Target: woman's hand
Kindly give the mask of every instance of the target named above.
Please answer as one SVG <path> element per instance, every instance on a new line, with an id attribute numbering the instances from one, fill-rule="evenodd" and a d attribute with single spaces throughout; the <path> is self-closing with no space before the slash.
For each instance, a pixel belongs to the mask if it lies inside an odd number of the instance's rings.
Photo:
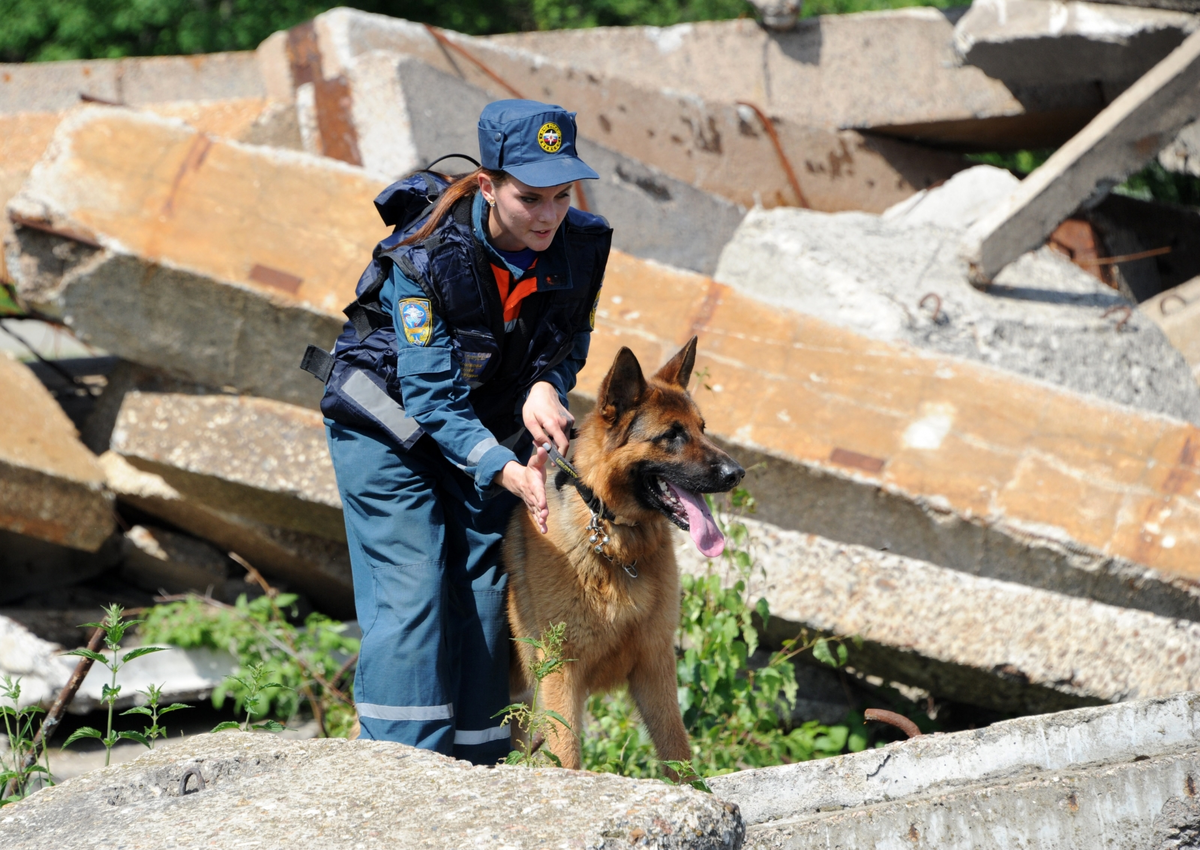
<path id="1" fill-rule="evenodd" d="M 495 482 L 522 499 L 533 520 L 543 534 L 547 532 L 548 507 L 545 490 L 545 478 L 548 455 L 544 448 L 538 447 L 526 467 L 515 461 L 508 462 L 496 476 Z"/>
<path id="2" fill-rule="evenodd" d="M 533 438 L 534 444 L 539 447 L 548 442 L 553 443 L 560 453 L 565 455 L 568 449 L 570 427 L 574 424 L 574 417 L 561 403 L 557 391 L 552 384 L 542 381 L 533 385 L 523 406 L 522 413 L 524 425 Z"/>

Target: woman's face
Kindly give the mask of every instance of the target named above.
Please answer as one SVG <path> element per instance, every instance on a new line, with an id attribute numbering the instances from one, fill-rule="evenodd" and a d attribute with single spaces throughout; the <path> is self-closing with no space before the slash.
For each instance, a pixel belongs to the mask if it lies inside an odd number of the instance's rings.
<path id="1" fill-rule="evenodd" d="M 488 220 L 488 231 L 493 245 L 500 250 L 517 251 L 529 248 L 539 252 L 548 248 L 570 205 L 570 184 L 544 188 L 531 187 L 511 177 L 496 185 L 485 173 L 479 176 L 480 190 L 489 204 L 495 201 Z"/>

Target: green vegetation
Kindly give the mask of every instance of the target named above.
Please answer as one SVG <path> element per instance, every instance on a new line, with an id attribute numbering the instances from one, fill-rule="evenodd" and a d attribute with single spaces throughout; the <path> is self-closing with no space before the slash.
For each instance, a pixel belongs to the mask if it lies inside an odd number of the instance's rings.
<path id="1" fill-rule="evenodd" d="M 105 616 L 101 622 L 84 624 L 81 628 L 99 628 L 104 630 L 104 641 L 110 655 L 84 648 L 73 650 L 64 654 L 87 658 L 106 667 L 111 672 L 111 681 L 102 686 L 102 702 L 107 708 L 107 726 L 105 734 L 92 727 L 80 727 L 63 744 L 63 749 L 79 739 L 92 738 L 100 740 L 106 750 L 105 766 L 109 765 L 112 747 L 120 740 L 134 740 L 152 749 L 154 736 L 148 738 L 146 734 L 132 731 L 115 732 L 113 728 L 113 713 L 122 688 L 116 682 L 118 671 L 128 663 L 142 656 L 164 650 L 162 646 L 141 646 L 120 655 L 121 643 L 127 630 L 143 621 L 125 620 L 122 606 L 112 604 L 105 611 Z M 152 729 L 158 731 L 157 716 L 162 713 L 187 706 L 175 705 L 160 710 L 157 706 L 157 689 L 155 689 Z"/>
<path id="2" fill-rule="evenodd" d="M 37 717 L 45 711 L 37 706 L 18 707 L 21 692 L 20 681 L 5 675 L 0 691 L 0 697 L 12 705 L 0 705 L 0 713 L 3 717 L 8 744 L 7 750 L 0 751 L 0 806 L 22 799 L 34 790 L 33 783 L 42 777 L 48 782 L 50 774 L 47 749 L 43 747 L 42 754 L 46 764 L 37 764 L 33 751 Z M 27 766 L 26 761 L 34 762 Z"/>
<path id="3" fill-rule="evenodd" d="M 503 716 L 502 724 L 514 723 L 523 733 L 520 749 L 513 750 L 505 761 L 509 764 L 531 766 L 547 762 L 561 767 L 561 760 L 545 745 L 551 737 L 560 734 L 555 720 L 570 732 L 575 732 L 559 713 L 539 707 L 538 696 L 545 678 L 557 672 L 574 660 L 562 657 L 565 629 L 565 622 L 549 625 L 539 638 L 514 638 L 514 640 L 532 646 L 538 655 L 529 670 L 535 681 L 530 704 L 514 703 L 497 712 L 496 717 Z"/>
<path id="4" fill-rule="evenodd" d="M 298 614 L 295 594 L 280 593 L 263 582 L 266 594 L 250 601 L 243 594 L 233 606 L 195 595 L 150 610 L 139 633 L 144 641 L 170 644 L 186 648 L 203 647 L 230 652 L 240 662 L 237 671 L 213 692 L 214 707 L 221 708 L 228 697 L 233 699 L 235 713 L 248 713 L 244 728 L 249 729 L 254 719 L 269 715 L 287 720 L 295 717 L 303 705 L 317 721 L 322 735 L 344 736 L 355 721 L 350 691 L 360 641 L 344 635 L 344 625 L 317 613 L 310 614 L 299 628 L 294 622 Z M 250 574 L 261 581 L 256 572 Z"/>
<path id="5" fill-rule="evenodd" d="M 271 33 L 292 27 L 339 4 L 473 34 L 600 26 L 665 25 L 694 21 L 748 17 L 754 10 L 743 0 L 507 0 L 460 0 L 452 4 L 430 0 L 357 0 L 342 4 L 328 0 L 278 0 L 269 4 L 247 0 L 101 0 L 0 0 L 0 61 L 13 62 L 201 53 L 253 49 Z M 918 5 L 946 6 L 966 4 L 945 0 L 807 0 L 802 15 L 846 13 Z"/>

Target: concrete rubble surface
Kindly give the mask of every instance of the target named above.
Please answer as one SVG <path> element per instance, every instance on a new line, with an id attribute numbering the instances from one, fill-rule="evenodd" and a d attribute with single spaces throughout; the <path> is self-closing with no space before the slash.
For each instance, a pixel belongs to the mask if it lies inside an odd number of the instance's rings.
<path id="1" fill-rule="evenodd" d="M 1200 383 L 1200 278 L 1195 278 L 1179 286 L 1146 300 L 1138 307 L 1159 326 L 1170 341 L 1175 345 L 1191 368 Z"/>
<path id="2" fill-rule="evenodd" d="M 867 547 L 848 545 L 746 519 L 758 569 L 751 578 L 749 594 L 767 599 L 772 615 L 763 632 L 764 641 L 775 648 L 802 632 L 865 639 L 861 648 L 847 641 L 850 665 L 858 672 L 924 689 L 935 697 L 1006 712 L 1035 713 L 1200 690 L 1200 624 L 973 575 Z M 676 547 L 684 571 L 703 576 L 708 568 L 691 546 Z"/>
<path id="3" fill-rule="evenodd" d="M 216 545 L 223 551 L 236 553 L 272 581 L 321 601 L 321 610 L 333 617 L 348 619 L 355 617 L 349 556 L 345 543 L 256 521 L 227 510 L 185 497 L 158 475 L 139 470 L 115 452 L 107 451 L 98 459 L 106 477 L 106 485 L 115 495 L 119 505 L 126 505 Z"/>
<path id="4" fill-rule="evenodd" d="M 75 549 L 96 552 L 114 530 L 111 497 L 103 490 L 103 475 L 93 455 L 81 444 L 73 424 L 29 369 L 6 353 L 0 353 L 0 436 L 0 530 Z M 0 564 L 9 560 L 0 552 Z"/>
<path id="5" fill-rule="evenodd" d="M 165 529 L 136 525 L 123 534 L 123 560 L 121 566 L 121 576 L 139 588 L 153 593 L 178 594 L 190 591 L 211 592 L 219 598 L 233 565 L 228 556 L 210 543 Z"/>
<path id="6" fill-rule="evenodd" d="M 353 104 L 355 58 L 379 49 L 403 53 L 478 86 L 494 98 L 512 97 L 517 92 L 565 105 L 577 113 L 582 136 L 707 193 L 720 196 L 743 206 L 797 204 L 823 209 L 882 209 L 962 168 L 960 157 L 905 143 L 795 120 L 772 120 L 772 128 L 789 162 L 784 166 L 756 106 L 680 91 L 663 76 L 634 82 L 616 75 L 599 75 L 588 67 L 482 39 L 441 32 L 442 42 L 422 25 L 342 8 L 321 14 L 312 23 L 269 38 L 259 49 L 266 61 L 291 72 L 297 84 L 297 104 L 304 104 L 307 81 L 314 79 L 347 92 Z M 318 126 L 326 126 L 334 138 L 354 141 L 322 151 L 354 163 L 362 162 L 356 125 L 340 99 L 314 100 Z M 802 198 L 798 197 L 787 174 L 793 170 Z"/>
<path id="7" fill-rule="evenodd" d="M 1033 0 L 981 0 L 973 3 L 954 26 L 954 46 L 964 62 L 1007 84 L 1039 85 L 1047 81 L 1102 84 L 1115 94 L 1125 89 L 1174 49 L 1198 27 L 1195 16 L 1181 12 L 1069 0 L 1058 5 Z"/>
<path id="8" fill-rule="evenodd" d="M 13 850 L 53 845 L 62 848 L 193 848 L 251 842 L 270 847 L 316 843 L 329 848 L 356 847 L 367 835 L 388 845 L 426 848 L 586 846 L 617 847 L 619 842 L 673 850 L 741 848 L 744 829 L 736 808 L 711 795 L 653 780 L 636 780 L 610 775 L 512 767 L 474 767 L 438 754 L 391 743 L 329 739 L 286 741 L 274 736 L 231 732 L 191 739 L 191 746 L 156 750 L 130 762 L 66 781 L 7 808 L 0 822 L 0 843 Z M 191 767 L 198 771 L 204 785 L 190 778 L 186 794 L 180 794 L 180 780 Z"/>
<path id="9" fill-rule="evenodd" d="M 134 392 L 125 396 L 112 433 L 112 449 L 136 467 L 159 476 L 192 503 L 200 503 L 262 523 L 338 541 L 346 540 L 340 499 L 320 413 L 271 400 L 229 395 L 211 396 Z"/>
<path id="10" fill-rule="evenodd" d="M 206 384 L 316 407 L 321 385 L 296 367 L 308 342 L 331 347 L 344 321 L 339 311 L 348 303 L 371 246 L 388 232 L 368 201 L 385 185 L 382 179 L 326 158 L 217 140 L 177 122 L 125 110 L 91 107 L 62 120 L 49 151 L 8 209 L 17 226 L 15 240 L 7 245 L 9 270 L 22 297 L 33 307 L 64 320 L 83 339 L 117 356 Z M 80 171 L 89 174 L 86 183 L 75 178 Z"/>
<path id="11" fill-rule="evenodd" d="M 963 239 L 962 252 L 969 265 L 971 281 L 979 286 L 989 285 L 1006 265 L 1043 243 L 1053 230 L 1077 208 L 1101 197 L 1152 158 L 1200 114 L 1200 32 L 1193 32 L 1175 49 L 1127 89 L 1020 184 L 1004 201 L 972 224 Z"/>
<path id="12" fill-rule="evenodd" d="M 791 209 L 752 211 L 722 254 L 714 279 L 757 298 L 841 325 L 874 339 L 903 343 L 954 357 L 964 357 L 1125 405 L 1200 423 L 1200 389 L 1171 341 L 1113 290 L 1046 248 L 1025 256 L 1004 271 L 985 294 L 972 287 L 956 247 L 967 227 L 996 206 L 1019 184 L 1009 171 L 978 165 L 936 189 L 921 193 L 878 217 L 860 213 L 827 214 Z"/>
<path id="13" fill-rule="evenodd" d="M 1195 796 L 1195 775 L 1200 766 L 1200 750 L 1196 743 L 1199 695 L 1189 692 L 1178 696 L 999 722 L 985 729 L 911 739 L 878 749 L 832 759 L 742 772 L 709 781 L 716 796 L 738 804 L 747 823 L 746 848 L 866 847 L 971 848 L 1068 848 L 1099 847 L 1130 848 L 1187 846 L 1159 842 L 1177 808 Z"/>
<path id="14" fill-rule="evenodd" d="M 431 163 L 449 151 L 478 155 L 477 115 L 492 98 L 486 91 L 410 57 L 387 51 L 373 51 L 348 59 L 346 70 L 354 95 L 351 112 L 361 164 L 370 172 L 399 177 Z M 577 183 L 574 203 L 606 217 L 614 228 L 613 246 L 630 254 L 696 271 L 712 273 L 720 251 L 744 216 L 744 209 L 724 198 L 711 195 L 591 140 L 578 139 L 579 154 L 597 171 L 601 179 Z M 459 174 L 473 167 L 466 160 L 455 159 L 438 166 Z"/>
<path id="15" fill-rule="evenodd" d="M 1197 489 L 1199 429 L 1190 423 L 1094 399 L 986 365 L 876 340 L 755 298 L 706 278 L 617 257 L 612 258 L 587 366 L 580 374 L 579 394 L 592 394 L 620 345 L 629 345 L 647 365 L 662 362 L 693 334 L 699 334 L 697 369 L 707 369 L 706 386 L 695 390 L 709 430 L 725 439 L 746 464 L 767 463 L 753 483 L 761 518 L 780 527 L 889 551 L 962 571 L 1175 617 L 1197 618 L 1196 572 L 1200 559 Z"/>
<path id="16" fill-rule="evenodd" d="M 559 62 L 570 62 L 584 71 L 648 87 L 661 85 L 715 102 L 750 101 L 781 121 L 810 127 L 867 131 L 938 144 L 1001 150 L 1058 145 L 1076 132 L 1114 96 L 1093 83 L 1047 76 L 1035 85 L 1009 84 L 961 61 L 954 48 L 954 27 L 965 11 L 961 8 L 917 8 L 806 18 L 790 33 L 769 33 L 752 20 L 705 22 L 664 27 L 633 27 L 492 36 L 491 41 Z"/>

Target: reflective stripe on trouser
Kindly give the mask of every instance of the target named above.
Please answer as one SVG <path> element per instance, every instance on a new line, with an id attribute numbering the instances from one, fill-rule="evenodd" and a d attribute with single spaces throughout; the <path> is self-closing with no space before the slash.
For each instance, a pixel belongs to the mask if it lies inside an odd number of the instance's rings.
<path id="1" fill-rule="evenodd" d="M 504 605 L 505 577 L 499 569 L 499 542 L 516 498 L 505 492 L 489 500 L 480 499 L 471 480 L 448 462 L 428 439 L 403 452 L 378 436 L 326 420 L 328 440 L 342 498 L 355 590 L 357 613 L 363 636 L 354 689 L 363 738 L 398 741 L 483 764 L 500 760 L 510 751 L 508 730 L 493 715 L 509 704 L 508 681 L 509 640 Z"/>

